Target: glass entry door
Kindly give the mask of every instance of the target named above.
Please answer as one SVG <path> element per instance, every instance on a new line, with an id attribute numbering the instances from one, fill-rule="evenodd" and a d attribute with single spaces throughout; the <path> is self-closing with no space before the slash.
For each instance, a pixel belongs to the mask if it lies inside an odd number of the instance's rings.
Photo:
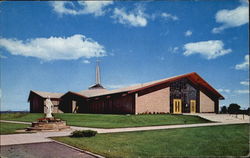
<path id="1" fill-rule="evenodd" d="M 196 100 L 190 100 L 190 112 L 192 113 L 196 113 Z"/>
<path id="2" fill-rule="evenodd" d="M 178 114 L 182 112 L 182 104 L 181 99 L 173 99 L 173 113 Z"/>

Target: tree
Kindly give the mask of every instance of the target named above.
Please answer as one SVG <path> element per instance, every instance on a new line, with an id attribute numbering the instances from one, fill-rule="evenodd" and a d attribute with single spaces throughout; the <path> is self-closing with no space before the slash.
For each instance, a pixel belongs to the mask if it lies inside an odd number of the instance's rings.
<path id="1" fill-rule="evenodd" d="M 235 114 L 239 113 L 240 109 L 240 105 L 239 105 L 235 103 L 231 103 L 228 108 L 228 113 L 231 114 Z"/>
<path id="2" fill-rule="evenodd" d="M 221 107 L 221 112 L 222 114 L 226 114 L 228 111 L 227 107 L 226 106 L 222 106 L 224 107 Z"/>

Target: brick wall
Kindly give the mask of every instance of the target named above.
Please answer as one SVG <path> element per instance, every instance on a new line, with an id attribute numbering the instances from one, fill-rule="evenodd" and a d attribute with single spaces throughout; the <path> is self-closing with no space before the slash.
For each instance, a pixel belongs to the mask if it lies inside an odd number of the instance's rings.
<path id="1" fill-rule="evenodd" d="M 200 90 L 200 110 L 201 114 L 203 111 L 203 113 L 210 112 L 214 112 L 214 108 L 215 104 L 213 100 L 211 99 L 206 95 L 202 92 Z"/>
<path id="2" fill-rule="evenodd" d="M 138 114 L 146 112 L 152 112 L 150 113 L 156 112 L 160 112 L 169 113 L 170 111 L 170 106 L 169 102 L 170 96 L 170 89 L 168 86 L 167 88 L 161 89 L 141 96 L 137 96 L 136 94 L 135 102 L 136 114 Z"/>

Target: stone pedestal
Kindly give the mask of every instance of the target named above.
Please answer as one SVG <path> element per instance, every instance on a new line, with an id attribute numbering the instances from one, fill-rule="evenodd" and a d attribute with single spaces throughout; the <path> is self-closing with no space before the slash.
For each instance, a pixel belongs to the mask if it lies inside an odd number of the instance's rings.
<path id="1" fill-rule="evenodd" d="M 31 126 L 27 128 L 27 131 L 59 131 L 67 129 L 71 128 L 70 127 L 66 125 L 66 122 L 59 119 L 49 118 L 50 119 L 46 118 L 42 118 L 41 120 L 40 118 L 38 122 L 33 122 Z"/>

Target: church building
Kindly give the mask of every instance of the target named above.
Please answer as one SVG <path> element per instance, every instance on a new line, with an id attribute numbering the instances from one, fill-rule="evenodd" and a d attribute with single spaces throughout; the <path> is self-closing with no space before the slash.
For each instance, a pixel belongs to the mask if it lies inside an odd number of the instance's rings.
<path id="1" fill-rule="evenodd" d="M 99 64 L 97 62 L 96 71 L 96 83 L 89 88 L 89 89 L 78 92 L 69 91 L 65 93 L 56 93 L 35 91 L 31 90 L 28 99 L 30 106 L 30 113 L 43 113 L 45 109 L 44 102 L 49 96 L 54 106 L 53 109 L 53 113 L 87 113 L 110 114 L 144 114 L 171 113 L 175 114 L 188 113 L 219 113 L 219 100 L 225 99 L 222 95 L 195 72 L 190 73 L 173 77 L 127 87 L 113 90 L 106 89 L 101 85 Z"/>

